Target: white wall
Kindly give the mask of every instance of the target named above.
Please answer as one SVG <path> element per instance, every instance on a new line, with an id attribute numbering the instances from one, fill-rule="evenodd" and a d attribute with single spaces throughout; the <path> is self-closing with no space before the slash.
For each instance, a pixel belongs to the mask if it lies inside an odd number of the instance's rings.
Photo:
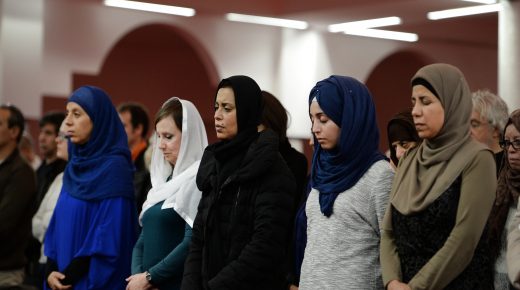
<path id="1" fill-rule="evenodd" d="M 30 117 L 39 116 L 41 109 L 39 102 L 39 98 L 41 94 L 41 83 L 42 69 L 41 65 L 43 38 L 43 0 L 15 1 L 17 0 L 3 0 L 2 3 L 0 31 L 1 79 L 0 84 L 0 101 L 5 102 L 9 102 L 22 109 L 25 116 Z"/>
<path id="2" fill-rule="evenodd" d="M 504 8 L 500 13 L 499 22 L 499 77 L 499 92 L 501 97 L 505 100 L 509 107 L 510 112 L 520 108 L 520 56 L 519 52 L 520 40 L 519 32 L 520 22 L 520 2 L 516 1 L 510 1 L 500 0 Z"/>
<path id="3" fill-rule="evenodd" d="M 333 74 L 351 75 L 364 82 L 375 66 L 387 56 L 400 49 L 411 48 L 422 51 L 438 61 L 450 62 L 461 67 L 472 84 L 496 84 L 496 76 L 489 77 L 489 69 L 496 71 L 497 50 L 493 48 L 483 48 L 451 43 L 409 43 L 349 36 L 312 30 L 303 31 L 229 22 L 220 15 L 199 15 L 189 18 L 106 7 L 96 1 L 64 0 L 3 0 L 0 34 L 1 43 L 0 64 L 3 74 L 0 78 L 1 98 L 13 101 L 32 117 L 39 117 L 41 109 L 40 98 L 42 94 L 67 96 L 72 90 L 71 77 L 74 72 L 97 74 L 107 54 L 120 38 L 133 29 L 149 23 L 163 23 L 175 25 L 187 31 L 204 46 L 215 64 L 220 78 L 236 74 L 244 74 L 252 76 L 262 88 L 278 96 L 291 114 L 292 120 L 288 136 L 295 138 L 305 138 L 310 137 L 307 102 L 308 93 L 316 82 Z M 38 11 L 30 17 L 20 17 L 14 13 L 18 10 Z M 21 3 L 40 3 L 31 9 Z"/>

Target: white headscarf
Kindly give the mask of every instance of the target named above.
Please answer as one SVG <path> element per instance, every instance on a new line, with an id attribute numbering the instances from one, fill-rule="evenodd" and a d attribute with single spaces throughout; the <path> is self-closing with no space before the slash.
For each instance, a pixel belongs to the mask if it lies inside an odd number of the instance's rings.
<path id="1" fill-rule="evenodd" d="M 179 100 L 182 105 L 182 136 L 177 160 L 172 173 L 172 167 L 170 163 L 165 160 L 163 153 L 159 148 L 157 135 L 155 131 L 153 136 L 151 165 L 150 172 L 152 187 L 149 192 L 140 215 L 140 223 L 143 216 L 144 212 L 159 202 L 164 201 L 161 209 L 167 209 L 172 208 L 192 227 L 197 211 L 198 204 L 201 197 L 201 191 L 198 190 L 195 179 L 198 171 L 199 164 L 205 148 L 208 145 L 206 131 L 201 117 L 195 106 L 189 101 L 173 97 L 164 103 L 163 107 L 169 102 L 175 99 Z M 171 174 L 172 178 L 167 182 L 166 181 Z"/>

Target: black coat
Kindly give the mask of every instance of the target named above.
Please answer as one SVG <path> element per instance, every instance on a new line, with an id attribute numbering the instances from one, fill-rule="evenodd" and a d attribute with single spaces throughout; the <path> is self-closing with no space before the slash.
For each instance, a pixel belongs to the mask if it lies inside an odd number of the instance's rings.
<path id="1" fill-rule="evenodd" d="M 134 162 L 135 167 L 134 180 L 135 200 L 138 214 L 141 214 L 143 204 L 147 198 L 148 193 L 152 186 L 151 183 L 150 173 L 149 172 L 145 165 L 145 158 L 146 148 L 138 156 Z"/>
<path id="2" fill-rule="evenodd" d="M 286 289 L 284 264 L 290 239 L 295 185 L 293 176 L 278 151 L 278 138 L 272 131 L 267 130 L 259 134 L 258 139 L 251 144 L 239 168 L 220 186 L 218 184 L 216 160 L 212 151 L 207 148 L 204 153 L 197 177 L 197 183 L 202 195 L 193 229 L 193 235 L 189 254 L 185 265 L 182 289 Z"/>
<path id="3" fill-rule="evenodd" d="M 16 148 L 0 165 L 0 271 L 10 271 L 23 268 L 26 262 L 25 249 L 31 235 L 31 225 L 32 217 L 36 196 L 36 177 L 33 170 L 22 158 L 18 150 Z"/>

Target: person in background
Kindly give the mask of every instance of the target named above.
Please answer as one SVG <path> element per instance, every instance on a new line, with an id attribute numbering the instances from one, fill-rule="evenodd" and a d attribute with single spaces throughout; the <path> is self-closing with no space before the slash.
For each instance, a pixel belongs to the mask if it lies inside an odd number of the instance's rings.
<path id="1" fill-rule="evenodd" d="M 375 107 L 370 93 L 365 85 L 350 77 L 334 75 L 317 83 L 309 95 L 309 111 L 314 139 L 314 149 L 311 170 L 311 190 L 306 203 L 307 229 L 307 241 L 301 271 L 299 289 L 382 289 L 379 259 L 379 229 L 387 203 L 393 175 L 391 167 L 385 157 L 379 150 L 379 133 L 376 120 Z"/>
<path id="2" fill-rule="evenodd" d="M 42 163 L 42 162 L 41 158 L 37 155 L 34 149 L 34 143 L 32 138 L 29 132 L 25 131 L 22 134 L 20 142 L 18 144 L 19 151 L 22 157 L 31 167 L 34 171 L 36 171 Z"/>
<path id="3" fill-rule="evenodd" d="M 513 200 L 509 203 L 518 205 L 518 198 L 520 195 L 520 110 L 516 109 L 510 116 L 506 124 L 504 132 L 504 138 L 501 142 L 501 146 L 505 153 L 505 161 L 504 166 L 499 176 L 497 192 L 497 201 L 508 200 Z M 507 248 L 506 254 L 507 268 L 510 281 L 516 289 L 520 289 L 520 211 L 516 210 L 508 227 Z"/>
<path id="4" fill-rule="evenodd" d="M 67 103 L 67 114 L 64 122 L 69 142 L 69 162 L 64 172 L 62 189 L 44 239 L 44 253 L 47 257 L 45 289 L 102 289 L 121 290 L 126 288 L 125 278 L 130 275 L 131 255 L 137 236 L 137 220 L 133 189 L 133 166 L 123 125 L 108 95 L 101 89 L 91 86 L 83 86 L 72 93 Z"/>
<path id="5" fill-rule="evenodd" d="M 470 120 L 470 124 L 471 136 L 476 140 L 482 143 L 488 147 L 494 152 L 497 170 L 497 178 L 502 166 L 504 152 L 499 145 L 499 143 L 503 138 L 502 134 L 509 115 L 507 105 L 503 99 L 487 90 L 478 90 L 472 94 L 473 109 Z M 501 271 L 502 273 L 506 274 L 506 271 Z"/>
<path id="6" fill-rule="evenodd" d="M 40 132 L 38 140 L 40 151 L 43 157 L 43 161 L 36 171 L 37 177 L 38 190 L 37 207 L 39 206 L 52 182 L 54 181 L 57 175 L 64 171 L 67 162 L 57 155 L 57 139 L 60 127 L 65 117 L 65 114 L 61 112 L 50 112 L 43 116 L 39 122 Z"/>
<path id="7" fill-rule="evenodd" d="M 397 168 L 399 161 L 407 151 L 419 145 L 422 139 L 418 135 L 416 130 L 411 112 L 408 110 L 397 114 L 388 122 L 387 129 L 388 141 L 390 153 L 390 163 L 395 170 Z"/>
<path id="8" fill-rule="evenodd" d="M 55 178 L 48 189 L 36 213 L 32 219 L 32 230 L 33 236 L 40 244 L 40 253 L 38 262 L 38 266 L 35 277 L 37 283 L 33 283 L 39 288 L 43 288 L 44 269 L 47 259 L 43 252 L 44 246 L 44 238 L 57 201 L 62 188 L 63 180 L 63 172 L 60 172 Z M 56 157 L 66 162 L 68 159 L 68 149 L 64 122 L 59 130 L 55 139 L 56 147 Z"/>
<path id="9" fill-rule="evenodd" d="M 492 262 L 488 251 L 486 223 L 494 201 L 496 185 L 494 156 L 491 151 L 470 136 L 471 94 L 462 72 L 456 67 L 446 64 L 432 64 L 419 69 L 412 79 L 412 114 L 416 130 L 423 141 L 419 146 L 409 151 L 400 162 L 393 182 L 389 205 L 384 218 L 381 237 L 381 259 L 383 279 L 386 289 L 493 289 Z"/>
<path id="10" fill-rule="evenodd" d="M 0 104 L 0 111 L 0 234 L 0 287 L 10 287 L 19 286 L 23 283 L 26 260 L 25 250 L 31 236 L 31 222 L 36 194 L 36 179 L 34 171 L 22 158 L 18 147 L 25 125 L 24 117 L 19 109 L 12 105 Z"/>
<path id="11" fill-rule="evenodd" d="M 277 133 L 279 138 L 279 151 L 293 174 L 296 182 L 296 190 L 294 195 L 295 197 L 292 216 L 296 216 L 296 211 L 300 205 L 306 198 L 306 194 L 305 187 L 307 183 L 307 160 L 305 156 L 292 147 L 286 134 L 288 126 L 288 114 L 286 110 L 277 98 L 269 92 L 262 91 L 262 95 L 264 103 L 264 107 L 262 115 L 262 129 L 268 128 Z M 295 274 L 293 269 L 294 259 L 294 250 L 291 246 L 289 253 L 288 264 L 289 273 L 287 278 L 289 284 L 294 284 L 298 285 L 299 275 Z"/>
<path id="12" fill-rule="evenodd" d="M 261 90 L 254 80 L 246 76 L 233 76 L 222 80 L 219 84 L 213 105 L 215 109 L 214 118 L 217 137 L 220 141 L 207 147 L 204 152 L 196 178 L 198 188 L 203 192 L 193 229 L 193 234 L 188 257 L 186 261 L 181 289 L 267 289 L 274 290 L 287 288 L 285 263 L 290 240 L 295 187 L 293 175 L 278 151 L 279 142 L 277 134 L 269 129 L 258 131 L 262 116 L 263 106 Z"/>
<path id="13" fill-rule="evenodd" d="M 307 178 L 304 198 L 298 207 L 295 215 L 294 222 L 292 244 L 292 252 L 289 252 L 293 259 L 290 263 L 290 267 L 288 276 L 289 290 L 298 290 L 301 272 L 301 268 L 303 261 L 307 240 L 307 218 L 305 210 L 307 198 L 311 190 L 310 175 L 308 175 Z M 308 144 L 313 151 L 314 149 L 314 136 L 310 137 Z"/>
<path id="14" fill-rule="evenodd" d="M 496 165 L 496 173 L 497 179 L 504 164 L 504 151 L 500 146 L 499 142 L 503 139 L 504 128 L 509 116 L 507 104 L 498 96 L 487 90 L 478 90 L 472 94 L 473 109 L 470 121 L 471 136 L 476 140 L 488 147 L 494 153 Z M 488 237 L 492 258 L 495 262 L 494 271 L 494 280 L 495 290 L 509 289 L 510 285 L 507 275 L 506 257 L 507 241 L 507 231 L 517 207 L 517 198 L 501 197 L 498 196 L 493 206 L 488 222 L 489 233 Z"/>
<path id="15" fill-rule="evenodd" d="M 38 138 L 38 143 L 43 161 L 36 171 L 37 181 L 37 194 L 34 211 L 37 211 L 51 184 L 55 179 L 57 175 L 63 172 L 67 162 L 57 156 L 57 138 L 60 126 L 62 124 L 65 114 L 61 112 L 49 112 L 42 117 L 39 122 L 40 132 Z M 42 274 L 40 270 L 40 266 L 41 250 L 42 244 L 37 238 L 33 236 L 26 251 L 29 261 L 27 268 L 26 284 L 30 284 L 38 287 L 42 287 Z"/>
<path id="16" fill-rule="evenodd" d="M 201 194 L 197 188 L 195 180 L 201 157 L 207 144 L 207 138 L 203 120 L 195 107 L 190 101 L 172 98 L 165 102 L 157 114 L 155 120 L 155 129 L 151 166 L 152 187 L 144 204 L 140 219 L 143 229 L 133 251 L 132 266 L 132 275 L 128 279 L 128 290 L 140 290 L 152 287 L 171 290 L 180 289 L 184 264 L 192 234 L 192 228 Z"/>
<path id="17" fill-rule="evenodd" d="M 138 209 L 138 214 L 142 211 L 142 206 L 151 187 L 149 170 L 146 168 L 145 161 L 145 153 L 148 146 L 147 138 L 149 127 L 149 119 L 147 111 L 143 105 L 129 102 L 131 103 L 124 103 L 118 106 L 118 112 L 125 129 L 128 138 L 128 142 L 131 152 L 132 160 L 135 166 L 134 183 L 137 211 Z"/>
<path id="18" fill-rule="evenodd" d="M 264 103 L 264 107 L 262 117 L 261 126 L 272 130 L 278 134 L 279 142 L 279 151 L 293 174 L 296 182 L 295 200 L 294 209 L 296 210 L 301 203 L 305 198 L 306 193 L 305 190 L 307 175 L 307 160 L 305 156 L 292 147 L 287 137 L 288 119 L 288 115 L 286 110 L 277 98 L 269 92 L 262 91 L 262 95 Z"/>

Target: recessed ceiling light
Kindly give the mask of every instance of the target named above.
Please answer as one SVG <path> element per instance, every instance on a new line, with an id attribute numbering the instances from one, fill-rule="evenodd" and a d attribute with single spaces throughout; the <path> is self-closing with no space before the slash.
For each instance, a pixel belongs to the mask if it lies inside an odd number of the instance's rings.
<path id="1" fill-rule="evenodd" d="M 393 31 L 374 29 L 349 29 L 344 32 L 345 34 L 352 35 L 369 37 L 386 39 L 403 41 L 410 42 L 414 42 L 418 41 L 418 35 L 414 33 L 410 33 Z"/>
<path id="2" fill-rule="evenodd" d="M 485 4 L 494 4 L 498 2 L 495 0 L 461 0 L 467 2 L 471 2 Z"/>
<path id="3" fill-rule="evenodd" d="M 230 21 L 266 25 L 282 27 L 288 28 L 299 29 L 304 29 L 308 28 L 308 23 L 304 21 L 293 20 L 278 18 L 267 17 L 250 15 L 231 13 L 226 13 L 226 19 Z"/>
<path id="4" fill-rule="evenodd" d="M 357 21 L 341 23 L 329 25 L 328 28 L 329 32 L 333 32 L 334 33 L 338 32 L 342 32 L 348 29 L 357 28 L 366 28 L 364 29 L 370 28 L 397 25 L 402 23 L 401 18 L 394 16 L 388 17 L 372 19 Z"/>
<path id="5" fill-rule="evenodd" d="M 427 18 L 431 20 L 436 20 L 448 18 L 465 16 L 486 13 L 497 12 L 501 10 L 502 6 L 501 4 L 492 4 L 490 5 L 483 5 L 452 9 L 430 12 L 427 13 Z"/>
<path id="6" fill-rule="evenodd" d="M 104 4 L 107 6 L 131 9 L 152 12 L 162 13 L 183 16 L 190 17 L 195 15 L 195 10 L 191 8 L 180 7 L 176 6 L 156 4 L 135 1 L 123 0 L 104 0 Z"/>

